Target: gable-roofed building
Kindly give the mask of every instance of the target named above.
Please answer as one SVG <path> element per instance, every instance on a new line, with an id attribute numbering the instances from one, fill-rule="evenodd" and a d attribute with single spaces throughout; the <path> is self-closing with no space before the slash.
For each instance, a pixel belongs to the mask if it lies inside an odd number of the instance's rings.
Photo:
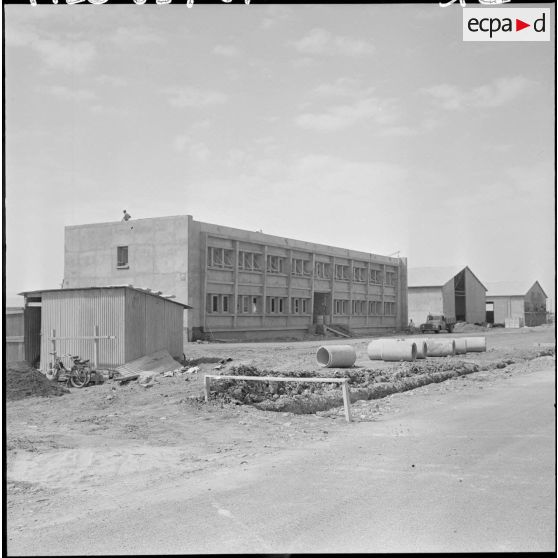
<path id="1" fill-rule="evenodd" d="M 527 282 L 487 282 L 486 304 L 487 322 L 495 324 L 505 324 L 515 320 L 518 326 L 534 326 L 546 323 L 547 317 L 546 307 L 547 295 L 537 280 L 533 283 Z"/>
<path id="2" fill-rule="evenodd" d="M 450 321 L 462 321 L 472 323 L 481 323 L 485 321 L 485 296 L 486 288 L 468 266 L 448 266 L 444 267 L 430 267 L 408 268 L 408 314 L 416 326 L 425 322 L 429 314 L 438 315 L 443 315 Z"/>

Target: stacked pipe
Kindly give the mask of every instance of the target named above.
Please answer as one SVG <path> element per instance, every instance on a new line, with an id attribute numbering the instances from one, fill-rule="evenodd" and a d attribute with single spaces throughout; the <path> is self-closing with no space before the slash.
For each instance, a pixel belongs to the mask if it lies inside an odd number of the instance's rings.
<path id="1" fill-rule="evenodd" d="M 486 337 L 448 338 L 384 338 L 373 340 L 368 344 L 367 351 L 370 360 L 399 361 L 412 361 L 428 357 L 437 357 L 452 356 L 469 352 L 481 352 L 486 351 Z M 352 345 L 331 345 L 319 347 L 316 356 L 318 364 L 325 367 L 337 367 L 341 368 L 352 367 L 356 361 L 356 351 Z"/>
<path id="2" fill-rule="evenodd" d="M 415 361 L 418 353 L 417 345 L 414 340 L 400 339 L 380 339 L 371 341 L 368 346 L 367 351 L 368 355 L 371 360 L 398 361 Z M 424 345 L 420 345 L 420 353 L 424 355 Z"/>

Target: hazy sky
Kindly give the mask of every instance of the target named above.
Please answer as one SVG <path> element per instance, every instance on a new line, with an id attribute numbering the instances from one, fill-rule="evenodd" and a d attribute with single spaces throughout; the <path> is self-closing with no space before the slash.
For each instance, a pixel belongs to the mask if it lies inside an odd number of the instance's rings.
<path id="1" fill-rule="evenodd" d="M 135 218 L 189 214 L 198 220 L 387 255 L 400 251 L 410 267 L 467 264 L 482 281 L 539 280 L 549 296 L 554 297 L 554 28 L 551 42 L 485 43 L 462 42 L 461 32 L 462 7 L 430 5 L 247 5 L 241 4 L 193 5 L 110 5 L 5 6 L 5 69 L 7 298 L 25 290 L 59 287 L 63 277 L 64 225 L 120 220 L 124 207 Z"/>

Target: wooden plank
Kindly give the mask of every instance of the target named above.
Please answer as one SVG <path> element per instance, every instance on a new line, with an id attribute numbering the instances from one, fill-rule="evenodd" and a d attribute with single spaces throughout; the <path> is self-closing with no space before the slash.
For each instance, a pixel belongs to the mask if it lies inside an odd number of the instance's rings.
<path id="1" fill-rule="evenodd" d="M 347 422 L 351 422 L 352 418 L 351 413 L 351 408 L 350 395 L 348 386 L 348 382 L 344 382 L 342 385 L 342 389 L 344 405 L 345 417 Z"/>
<path id="2" fill-rule="evenodd" d="M 336 334 L 346 338 L 350 338 L 350 335 L 348 335 L 336 329 L 332 328 L 329 326 L 325 326 L 326 329 Z"/>
<path id="3" fill-rule="evenodd" d="M 60 337 L 52 336 L 48 339 L 53 340 L 85 340 L 106 339 L 114 339 L 117 337 L 115 336 L 86 336 L 64 337 Z"/>
<path id="4" fill-rule="evenodd" d="M 120 383 L 123 383 L 129 381 L 139 378 L 139 374 L 132 374 L 130 375 L 118 378 L 115 379 Z"/>
<path id="5" fill-rule="evenodd" d="M 209 401 L 210 387 L 210 383 L 212 376 L 208 375 L 207 374 L 204 378 L 204 384 L 205 398 L 205 402 L 208 403 Z"/>
<path id="6" fill-rule="evenodd" d="M 306 383 L 304 382 L 313 383 L 343 383 L 347 382 L 347 378 L 322 378 L 312 377 L 308 378 L 300 377 L 286 377 L 264 376 L 251 376 L 229 375 L 206 375 L 206 377 L 213 379 L 227 379 L 248 380 L 274 382 L 297 382 Z"/>

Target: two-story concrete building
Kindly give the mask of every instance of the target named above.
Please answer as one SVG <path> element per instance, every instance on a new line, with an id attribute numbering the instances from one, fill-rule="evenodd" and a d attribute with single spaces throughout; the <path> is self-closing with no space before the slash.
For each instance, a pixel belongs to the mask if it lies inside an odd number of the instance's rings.
<path id="1" fill-rule="evenodd" d="M 187 215 L 73 226 L 66 227 L 64 288 L 130 284 L 176 295 L 176 300 L 193 307 L 185 315 L 185 326 L 190 340 L 206 337 L 217 339 L 250 339 L 301 335 L 315 324 L 340 324 L 357 333 L 383 332 L 403 328 L 407 326 L 407 259 L 383 256 L 201 222 Z"/>

